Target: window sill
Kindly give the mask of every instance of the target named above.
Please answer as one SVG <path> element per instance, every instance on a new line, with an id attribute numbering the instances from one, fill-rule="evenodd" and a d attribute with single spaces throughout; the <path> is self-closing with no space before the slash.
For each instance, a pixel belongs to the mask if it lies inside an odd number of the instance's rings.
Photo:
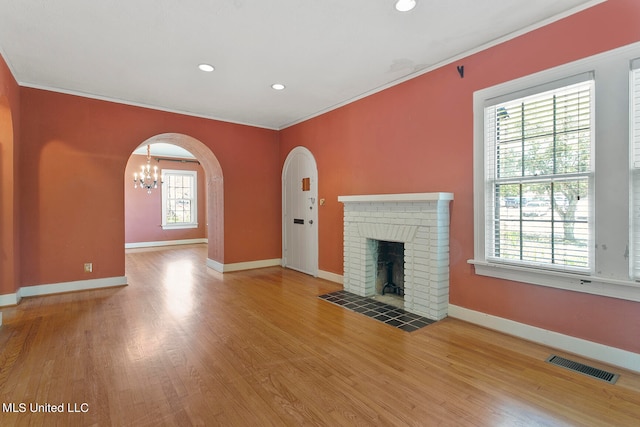
<path id="1" fill-rule="evenodd" d="M 163 224 L 162 226 L 163 230 L 184 229 L 191 229 L 198 228 L 198 224 L 196 223 L 194 224 Z"/>
<path id="2" fill-rule="evenodd" d="M 503 264 L 493 263 L 477 260 L 468 260 L 468 263 L 474 265 L 475 273 L 479 275 L 526 283 L 555 288 L 633 301 L 640 302 L 640 284 L 629 280 L 620 280 L 579 274 L 554 271 Z"/>

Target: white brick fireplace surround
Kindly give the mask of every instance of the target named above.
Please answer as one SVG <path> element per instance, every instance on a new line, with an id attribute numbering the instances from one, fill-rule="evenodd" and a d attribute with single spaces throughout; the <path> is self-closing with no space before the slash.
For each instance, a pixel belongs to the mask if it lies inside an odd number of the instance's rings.
<path id="1" fill-rule="evenodd" d="M 377 241 L 404 242 L 404 310 L 435 320 L 440 320 L 448 315 L 449 280 L 449 205 L 453 197 L 453 193 L 439 193 L 423 193 L 339 196 L 338 201 L 344 203 L 344 274 L 343 281 L 345 290 L 361 296 L 372 296 L 376 294 L 375 286 L 377 266 Z"/>

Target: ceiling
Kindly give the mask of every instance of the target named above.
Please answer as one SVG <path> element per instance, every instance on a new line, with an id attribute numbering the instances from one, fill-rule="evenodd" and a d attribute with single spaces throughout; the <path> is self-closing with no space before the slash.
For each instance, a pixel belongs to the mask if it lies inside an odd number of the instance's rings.
<path id="1" fill-rule="evenodd" d="M 394 9 L 395 0 L 145 0 L 0 0 L 0 50 L 20 86 L 40 88 L 273 129 L 281 129 L 408 79 L 469 54 L 599 3 L 604 0 L 420 0 L 413 11 L 402 13 Z M 216 70 L 207 74 L 197 68 L 200 63 L 212 64 Z M 272 83 L 283 83 L 287 88 L 278 92 L 271 88 Z"/>
<path id="2" fill-rule="evenodd" d="M 149 155 L 154 156 L 175 158 L 194 159 L 195 157 L 192 153 L 185 149 L 169 142 L 154 142 L 151 144 L 142 144 L 132 153 L 134 154 L 147 156 L 147 145 L 151 146 Z"/>

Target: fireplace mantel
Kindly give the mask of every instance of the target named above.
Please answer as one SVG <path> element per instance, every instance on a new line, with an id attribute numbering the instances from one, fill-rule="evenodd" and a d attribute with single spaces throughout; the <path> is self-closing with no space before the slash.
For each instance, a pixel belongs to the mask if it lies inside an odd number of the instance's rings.
<path id="1" fill-rule="evenodd" d="M 429 193 L 413 193 L 391 194 L 360 195 L 342 196 L 338 196 L 338 201 L 343 203 L 352 202 L 409 202 L 432 201 L 449 201 L 453 200 L 453 193 L 441 192 L 431 192 Z"/>

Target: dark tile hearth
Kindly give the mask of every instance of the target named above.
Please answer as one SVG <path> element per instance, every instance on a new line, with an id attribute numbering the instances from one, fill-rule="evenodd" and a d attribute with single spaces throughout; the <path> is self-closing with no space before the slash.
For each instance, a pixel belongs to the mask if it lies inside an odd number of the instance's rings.
<path id="1" fill-rule="evenodd" d="M 379 321 L 408 332 L 411 332 L 435 322 L 435 321 L 422 316 L 407 312 L 397 307 L 365 297 L 364 297 L 343 290 L 324 294 L 319 296 L 319 298 L 343 307 L 355 312 L 360 313 Z"/>

